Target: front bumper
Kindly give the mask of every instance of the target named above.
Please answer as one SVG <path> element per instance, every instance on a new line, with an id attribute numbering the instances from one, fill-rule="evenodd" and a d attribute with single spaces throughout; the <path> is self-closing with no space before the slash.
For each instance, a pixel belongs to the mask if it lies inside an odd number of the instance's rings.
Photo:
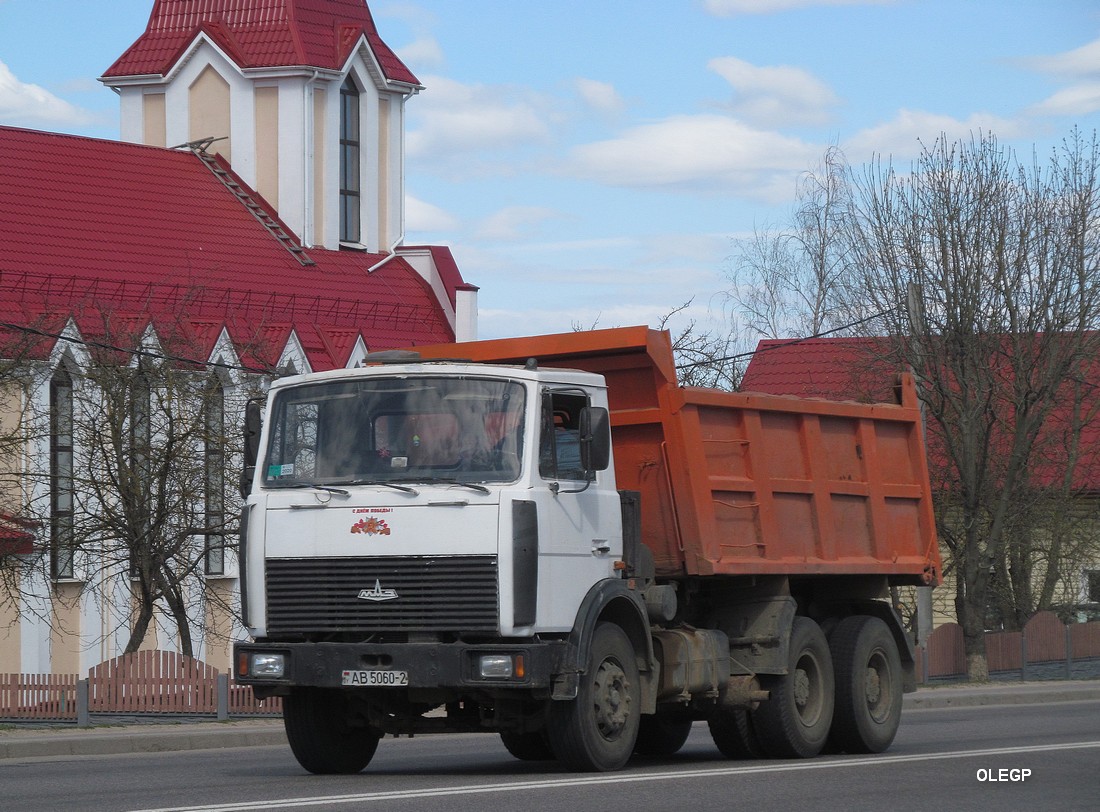
<path id="1" fill-rule="evenodd" d="M 421 690 L 444 689 L 458 690 L 507 688 L 534 690 L 549 689 L 555 677 L 568 668 L 570 645 L 565 641 L 524 641 L 513 644 L 425 643 L 392 643 L 388 644 L 311 642 L 284 643 L 241 642 L 234 645 L 235 678 L 237 683 L 251 685 L 258 694 L 277 695 L 298 686 L 343 688 L 343 672 L 348 671 L 385 671 L 406 672 L 409 681 L 401 690 L 414 689 Z M 504 677 L 483 677 L 478 663 L 487 655 L 519 657 L 523 673 Z M 282 675 L 277 677 L 253 675 L 250 669 L 254 654 L 267 655 L 282 654 L 284 666 Z"/>

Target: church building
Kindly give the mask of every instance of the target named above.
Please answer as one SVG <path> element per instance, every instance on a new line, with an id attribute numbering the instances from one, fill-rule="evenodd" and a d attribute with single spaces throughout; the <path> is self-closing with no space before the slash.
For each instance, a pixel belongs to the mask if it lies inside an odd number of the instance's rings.
<path id="1" fill-rule="evenodd" d="M 74 546 L 75 513 L 89 500 L 81 491 L 81 447 L 73 427 L 89 397 L 88 368 L 95 353 L 114 352 L 120 366 L 165 363 L 206 377 L 203 419 L 236 434 L 243 403 L 276 375 L 357 366 L 369 351 L 477 338 L 477 288 L 464 282 L 448 247 L 405 244 L 405 104 L 425 88 L 380 37 L 365 0 L 154 0 L 146 29 L 99 79 L 120 97 L 120 142 L 0 126 L 0 320 L 5 358 L 19 362 L 0 384 L 0 646 L 2 671 L 80 673 L 121 653 L 131 636 L 138 598 L 136 568 L 109 573 L 95 562 L 95 545 Z M 224 670 L 232 639 L 242 633 L 235 616 L 237 562 L 232 543 L 210 544 L 212 520 L 229 527 L 235 503 L 237 457 L 232 443 L 197 446 L 203 480 L 192 592 L 219 598 L 192 611 L 195 655 Z M 178 635 L 160 604 L 141 648 L 178 649 Z M 132 437 L 140 434 L 143 417 L 135 412 L 128 423 Z"/>

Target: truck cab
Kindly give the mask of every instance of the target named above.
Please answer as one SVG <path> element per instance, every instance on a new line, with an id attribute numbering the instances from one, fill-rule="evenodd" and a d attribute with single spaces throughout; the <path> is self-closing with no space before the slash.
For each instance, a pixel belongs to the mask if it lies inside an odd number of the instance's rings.
<path id="1" fill-rule="evenodd" d="M 243 607 L 252 642 L 236 646 L 237 678 L 265 697 L 357 688 L 402 688 L 401 694 L 363 692 L 356 712 L 371 729 L 410 733 L 432 728 L 512 730 L 518 737 L 539 724 L 538 702 L 575 694 L 581 665 L 575 662 L 594 626 L 577 608 L 625 601 L 639 640 L 644 640 L 642 600 L 624 579 L 621 503 L 612 466 L 606 389 L 601 376 L 581 371 L 514 366 L 409 361 L 291 377 L 272 384 L 242 523 Z M 452 706 L 447 722 L 424 718 L 424 712 L 440 705 Z"/>

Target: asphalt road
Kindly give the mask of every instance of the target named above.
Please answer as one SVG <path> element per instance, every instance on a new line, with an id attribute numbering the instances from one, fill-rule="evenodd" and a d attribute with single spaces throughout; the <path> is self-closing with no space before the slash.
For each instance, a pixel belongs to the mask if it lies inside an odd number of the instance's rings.
<path id="1" fill-rule="evenodd" d="M 806 761 L 727 761 L 716 752 L 704 725 L 697 725 L 686 747 L 674 758 L 632 761 L 626 770 L 611 774 L 569 774 L 554 765 L 513 761 L 493 735 L 462 735 L 384 740 L 373 763 L 359 776 L 318 777 L 303 773 L 285 746 L 120 755 L 10 759 L 0 762 L 0 808 L 23 812 L 193 810 L 220 811 L 305 809 L 429 811 L 497 808 L 595 810 L 754 810 L 934 810 L 1100 810 L 1100 700 L 1064 703 L 906 710 L 897 741 L 888 753 L 873 757 L 828 756 Z"/>

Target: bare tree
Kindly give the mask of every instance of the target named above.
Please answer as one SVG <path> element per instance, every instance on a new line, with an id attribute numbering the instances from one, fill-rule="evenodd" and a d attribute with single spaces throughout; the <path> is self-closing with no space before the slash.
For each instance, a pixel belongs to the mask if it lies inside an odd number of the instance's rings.
<path id="1" fill-rule="evenodd" d="M 782 229 L 767 227 L 756 230 L 751 238 L 737 242 L 726 277 L 731 286 L 727 294 L 729 307 L 741 320 L 749 336 L 772 338 L 802 337 L 819 334 L 846 323 L 847 312 L 837 308 L 846 300 L 836 295 L 837 288 L 844 283 L 848 270 L 848 243 L 843 237 L 851 207 L 847 161 L 838 147 L 832 147 L 825 153 L 821 166 L 801 176 L 796 192 L 797 200 L 790 225 Z"/>
<path id="2" fill-rule="evenodd" d="M 226 541 L 234 536 L 236 478 L 224 475 L 228 465 L 239 456 L 239 436 L 226 418 L 246 387 L 260 385 L 255 376 L 231 387 L 224 370 L 201 361 L 202 351 L 185 338 L 186 333 L 162 322 L 156 335 L 144 328 L 145 321 L 114 317 L 103 311 L 96 341 L 81 345 L 79 360 L 50 373 L 50 414 L 37 416 L 41 443 L 50 445 L 51 464 L 37 469 L 40 496 L 36 502 L 41 525 L 50 528 L 50 554 L 40 560 L 53 581 L 79 583 L 81 598 L 96 602 L 126 640 L 125 652 L 139 650 L 157 619 L 164 619 L 185 655 L 194 655 L 196 634 L 204 630 L 211 602 L 225 603 L 229 596 L 204 576 L 224 573 Z M 223 604 L 221 611 L 236 614 L 236 608 Z M 60 448 L 65 455 L 60 465 L 54 464 Z M 127 329 L 130 324 L 142 324 L 136 334 Z"/>
<path id="3" fill-rule="evenodd" d="M 739 350 L 739 343 L 736 330 L 704 329 L 695 318 L 675 329 L 673 324 L 679 316 L 689 310 L 693 302 L 693 297 L 673 308 L 662 316 L 654 329 L 670 331 L 673 352 L 676 363 L 678 382 L 683 385 L 733 390 L 737 388 L 744 369 L 743 361 L 752 353 Z M 571 322 L 571 331 L 578 332 L 598 329 L 598 317 L 589 326 L 576 321 Z"/>
<path id="4" fill-rule="evenodd" d="M 1100 144 L 1074 131 L 1046 163 L 1022 164 L 992 136 L 979 135 L 966 142 L 937 141 L 906 175 L 876 161 L 853 178 L 853 201 L 848 234 L 850 273 L 846 296 L 883 315 L 872 332 L 889 336 L 896 361 L 911 366 L 921 379 L 923 400 L 942 464 L 936 468 L 939 529 L 956 576 L 956 612 L 964 633 L 970 678 L 983 680 L 988 674 L 984 648 L 987 609 L 997 601 L 996 588 L 1015 578 L 1017 592 L 1032 586 L 1020 538 L 1035 539 L 1036 484 L 1035 474 L 1044 435 L 1061 404 L 1074 401 L 1074 382 L 1088 379 L 1089 368 L 1100 352 L 1100 233 Z M 914 329 L 901 307 L 912 284 L 922 293 L 923 312 Z"/>
<path id="5" fill-rule="evenodd" d="M 704 329 L 693 319 L 672 334 L 672 346 L 676 363 L 678 380 L 681 385 L 723 389 L 731 391 L 737 388 L 744 370 L 744 362 L 749 353 L 740 352 L 734 331 L 721 331 L 716 328 Z M 670 323 L 680 314 L 691 306 L 693 300 L 688 300 L 664 315 L 658 325 L 658 330 L 670 329 Z"/>

